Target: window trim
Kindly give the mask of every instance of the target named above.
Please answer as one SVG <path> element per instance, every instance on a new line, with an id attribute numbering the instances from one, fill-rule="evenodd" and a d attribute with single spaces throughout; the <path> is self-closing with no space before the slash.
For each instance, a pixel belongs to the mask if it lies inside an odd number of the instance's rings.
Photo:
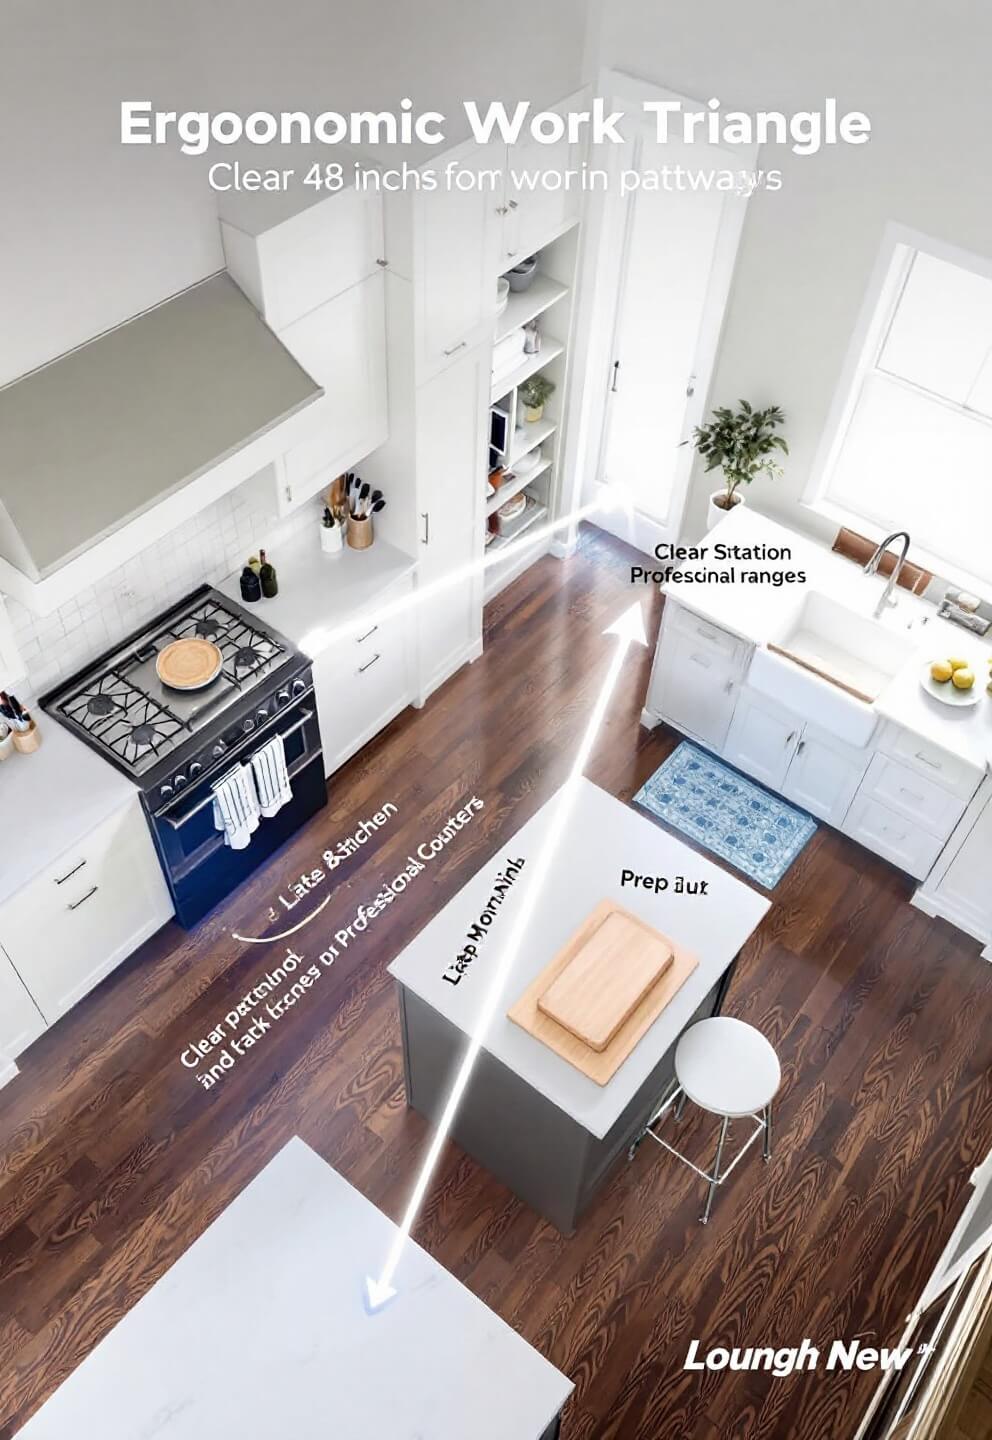
<path id="1" fill-rule="evenodd" d="M 917 251 L 958 266 L 992 280 L 992 259 L 902 225 L 890 223 L 886 228 L 833 395 L 807 483 L 800 498 L 800 505 L 822 518 L 880 539 L 885 528 L 881 523 L 846 508 L 828 497 L 828 482 L 845 441 L 868 373 L 877 369 L 892 383 L 901 383 L 934 402 L 952 404 L 936 394 L 881 369 L 878 364 Z M 913 554 L 937 574 L 987 593 L 992 589 L 992 576 L 976 576 L 952 559 L 928 550 L 913 540 Z M 972 416 L 978 422 L 992 423 L 977 411 Z M 899 516 L 890 523 L 899 524 Z"/>

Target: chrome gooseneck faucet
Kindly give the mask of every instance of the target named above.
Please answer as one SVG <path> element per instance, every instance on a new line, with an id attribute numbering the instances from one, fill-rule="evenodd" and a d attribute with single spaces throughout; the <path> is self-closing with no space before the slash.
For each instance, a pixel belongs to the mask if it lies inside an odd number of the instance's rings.
<path id="1" fill-rule="evenodd" d="M 891 597 L 907 558 L 909 547 L 911 542 L 909 532 L 899 530 L 888 535 L 880 542 L 864 568 L 864 573 L 870 575 L 876 574 L 883 556 L 892 542 L 898 539 L 902 540 L 901 553 L 890 575 L 873 613 L 875 619 L 879 619 L 886 607 L 894 607 L 897 602 Z"/>

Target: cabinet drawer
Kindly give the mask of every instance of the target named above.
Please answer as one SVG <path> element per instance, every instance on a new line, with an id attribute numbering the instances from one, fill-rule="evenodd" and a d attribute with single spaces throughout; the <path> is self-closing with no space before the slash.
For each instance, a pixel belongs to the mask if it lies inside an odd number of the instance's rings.
<path id="1" fill-rule="evenodd" d="M 680 606 L 666 600 L 665 628 L 671 627 L 703 648 L 730 660 L 737 661 L 742 657 L 745 647 L 743 642 L 730 633 L 694 615 Z"/>
<path id="2" fill-rule="evenodd" d="M 909 731 L 890 726 L 882 737 L 879 748 L 904 764 L 950 791 L 960 799 L 966 801 L 971 798 L 982 778 L 982 773 L 964 761 Z"/>
<path id="3" fill-rule="evenodd" d="M 0 941 L 49 1024 L 67 1010 L 144 939 L 168 919 L 173 910 L 167 888 L 138 799 L 99 825 L 86 842 L 13 895 L 0 910 Z"/>
<path id="4" fill-rule="evenodd" d="M 915 770 L 878 752 L 873 759 L 862 787 L 863 791 L 898 813 L 912 820 L 943 841 L 948 837 L 965 809 L 965 802 L 941 786 L 931 781 Z"/>
<path id="5" fill-rule="evenodd" d="M 330 650 L 315 662 L 314 677 L 326 772 L 328 776 L 407 704 L 412 696 L 409 668 L 409 624 L 406 616 L 393 614 L 381 620 L 370 614 L 352 623 Z"/>
<path id="6" fill-rule="evenodd" d="M 945 842 L 920 826 L 918 821 L 899 814 L 864 792 L 863 787 L 852 803 L 842 828 L 844 832 L 867 848 L 916 878 L 922 878 L 928 873 Z"/>

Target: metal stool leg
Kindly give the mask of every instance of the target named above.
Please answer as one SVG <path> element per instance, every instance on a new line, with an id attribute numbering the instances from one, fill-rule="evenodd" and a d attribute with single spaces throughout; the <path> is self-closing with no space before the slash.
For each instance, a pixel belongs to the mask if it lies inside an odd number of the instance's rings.
<path id="1" fill-rule="evenodd" d="M 687 1098 L 685 1092 L 683 1091 L 676 1104 L 674 1111 L 674 1116 L 676 1123 L 680 1123 L 682 1119 Z"/>
<path id="2" fill-rule="evenodd" d="M 703 1213 L 700 1218 L 700 1223 L 706 1225 L 708 1221 L 711 1209 L 714 1193 L 720 1177 L 720 1168 L 724 1146 L 729 1125 L 729 1117 L 723 1117 L 717 1147 L 714 1169 L 710 1177 L 707 1196 Z"/>
<path id="3" fill-rule="evenodd" d="M 772 1107 L 770 1102 L 764 1109 L 764 1116 L 765 1128 L 763 1152 L 763 1158 L 766 1163 L 770 1161 L 771 1155 L 772 1123 Z"/>

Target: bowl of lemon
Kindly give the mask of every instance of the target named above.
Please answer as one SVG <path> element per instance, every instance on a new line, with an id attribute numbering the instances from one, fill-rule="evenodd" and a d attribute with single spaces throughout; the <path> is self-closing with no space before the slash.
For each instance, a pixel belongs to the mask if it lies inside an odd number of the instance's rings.
<path id="1" fill-rule="evenodd" d="M 936 699 L 950 706 L 970 706 L 977 703 L 982 692 L 976 673 L 978 667 L 969 660 L 959 656 L 949 656 L 928 661 L 921 673 L 921 682 L 924 689 Z"/>

